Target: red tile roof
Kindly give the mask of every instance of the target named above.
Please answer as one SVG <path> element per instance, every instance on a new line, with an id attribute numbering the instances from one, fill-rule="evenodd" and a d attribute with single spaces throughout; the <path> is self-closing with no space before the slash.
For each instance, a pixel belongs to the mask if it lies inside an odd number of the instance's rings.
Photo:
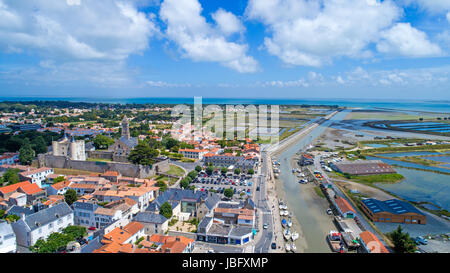
<path id="1" fill-rule="evenodd" d="M 378 238 L 378 237 L 369 231 L 365 231 L 359 234 L 360 238 L 364 243 L 371 253 L 389 253 L 389 252 L 386 248 L 381 242 Z"/>
<path id="2" fill-rule="evenodd" d="M 343 213 L 345 213 L 351 211 L 354 213 L 356 213 L 356 212 L 353 208 L 348 202 L 348 201 L 343 198 L 338 196 L 335 201 L 336 201 L 337 206 L 340 208 Z"/>

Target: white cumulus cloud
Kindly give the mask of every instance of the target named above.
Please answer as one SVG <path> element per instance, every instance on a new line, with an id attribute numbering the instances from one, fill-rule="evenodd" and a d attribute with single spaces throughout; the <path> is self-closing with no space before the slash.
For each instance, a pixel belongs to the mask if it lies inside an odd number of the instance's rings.
<path id="1" fill-rule="evenodd" d="M 442 52 L 439 46 L 430 42 L 427 37 L 426 33 L 414 28 L 408 23 L 399 23 L 381 34 L 382 40 L 377 44 L 377 48 L 380 52 L 411 57 L 423 57 L 440 55 Z"/>
<path id="2" fill-rule="evenodd" d="M 5 51 L 9 48 L 14 48 L 20 50 L 36 52 L 53 58 L 79 60 L 122 60 L 135 53 L 140 53 L 148 47 L 150 37 L 157 32 L 154 22 L 147 14 L 138 11 L 133 2 L 108 0 L 101 1 L 91 0 L 69 0 L 65 1 L 55 0 L 0 0 L 0 51 Z"/>
<path id="3" fill-rule="evenodd" d="M 259 67 L 257 61 L 252 57 L 247 55 L 248 46 L 245 44 L 238 43 L 227 40 L 227 35 L 238 30 L 242 26 L 237 26 L 228 27 L 224 25 L 223 17 L 238 19 L 233 15 L 220 10 L 212 16 L 216 18 L 217 28 L 207 22 L 205 18 L 201 15 L 202 9 L 201 4 L 196 0 L 164 0 L 160 9 L 160 17 L 167 23 L 166 36 L 177 44 L 182 52 L 184 57 L 197 61 L 217 62 L 225 66 L 242 73 L 258 71 Z"/>
<path id="4" fill-rule="evenodd" d="M 362 58 L 371 56 L 368 46 L 378 40 L 381 31 L 391 26 L 393 22 L 401 16 L 402 12 L 392 1 L 362 0 L 340 0 L 318 1 L 294 0 L 249 0 L 246 12 L 248 18 L 260 21 L 266 25 L 271 33 L 271 36 L 265 38 L 264 44 L 270 54 L 278 56 L 285 64 L 311 66 L 320 66 L 326 63 L 331 63 L 334 57 L 347 56 L 353 58 Z"/>

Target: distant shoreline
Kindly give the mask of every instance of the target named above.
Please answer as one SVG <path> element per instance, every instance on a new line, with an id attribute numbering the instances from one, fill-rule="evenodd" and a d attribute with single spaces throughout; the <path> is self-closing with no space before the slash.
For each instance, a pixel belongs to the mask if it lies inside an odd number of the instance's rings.
<path id="1" fill-rule="evenodd" d="M 449 112 L 450 106 L 450 101 L 403 100 L 351 99 L 340 99 L 336 98 L 324 99 L 294 99 L 283 98 L 279 99 L 259 98 L 214 98 L 202 97 L 202 104 L 231 104 L 235 105 L 242 104 L 271 105 L 299 105 L 322 106 L 334 106 L 356 108 L 386 110 L 413 110 L 426 112 L 445 113 Z M 162 97 L 146 98 L 114 98 L 62 97 L 0 97 L 0 102 L 4 102 L 15 101 L 19 102 L 42 101 L 59 101 L 76 102 L 93 103 L 116 104 L 194 104 L 194 97 L 184 98 L 166 98 Z"/>

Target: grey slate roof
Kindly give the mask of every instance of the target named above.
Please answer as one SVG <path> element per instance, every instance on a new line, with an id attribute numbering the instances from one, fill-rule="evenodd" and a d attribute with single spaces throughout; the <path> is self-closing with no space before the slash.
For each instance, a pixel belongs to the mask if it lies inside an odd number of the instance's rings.
<path id="1" fill-rule="evenodd" d="M 146 223 L 153 223 L 162 224 L 167 221 L 169 220 L 165 217 L 163 215 L 150 212 L 141 212 L 136 215 L 135 220 L 139 222 Z"/>
<path id="2" fill-rule="evenodd" d="M 87 202 L 76 202 L 72 205 L 74 209 L 79 209 L 91 211 L 95 211 L 97 209 L 98 205 L 93 203 Z"/>
<path id="3" fill-rule="evenodd" d="M 218 194 L 214 194 L 210 196 L 205 200 L 205 203 L 208 209 L 210 210 L 216 206 L 217 204 L 221 199 Z"/>
<path id="4" fill-rule="evenodd" d="M 133 137 L 129 138 L 128 138 L 124 136 L 122 136 L 121 138 L 120 136 L 120 141 L 126 145 L 131 148 L 134 148 L 138 143 L 138 139 Z"/>
<path id="5" fill-rule="evenodd" d="M 74 212 L 72 210 L 67 203 L 63 202 L 55 206 L 37 212 L 33 214 L 27 216 L 25 219 L 26 224 L 30 227 L 31 230 L 34 230 L 42 226 L 54 221 L 59 218 L 61 218 Z"/>
<path id="6" fill-rule="evenodd" d="M 208 225 L 213 219 L 212 217 L 207 217 L 207 216 L 205 217 L 199 222 L 198 227 L 199 230 L 202 229 L 206 228 Z"/>
<path id="7" fill-rule="evenodd" d="M 14 234 L 12 227 L 7 221 L 1 220 L 0 221 L 0 237 L 3 236 L 11 234 Z"/>
<path id="8" fill-rule="evenodd" d="M 20 214 L 25 214 L 26 216 L 30 215 L 34 213 L 34 211 L 30 209 L 25 207 L 22 207 L 14 205 L 7 211 L 8 216 L 9 215 L 16 215 L 20 217 L 22 215 Z"/>
<path id="9" fill-rule="evenodd" d="M 239 237 L 252 233 L 252 228 L 250 227 L 238 226 L 234 226 L 232 230 L 231 231 L 230 236 L 235 236 Z"/>

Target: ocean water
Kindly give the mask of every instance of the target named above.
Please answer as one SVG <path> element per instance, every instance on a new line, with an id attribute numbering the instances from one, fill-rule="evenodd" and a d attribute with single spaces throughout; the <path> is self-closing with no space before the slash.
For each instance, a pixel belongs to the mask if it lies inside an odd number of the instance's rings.
<path id="1" fill-rule="evenodd" d="M 429 172 L 402 168 L 394 168 L 398 173 L 402 174 L 405 178 L 403 181 L 392 184 L 377 183 L 376 185 L 405 199 L 412 201 L 427 201 L 437 205 L 447 210 L 450 210 L 450 188 L 449 177 L 448 175 Z"/>
<path id="2" fill-rule="evenodd" d="M 450 113 L 450 101 L 426 101 L 394 100 L 396 101 L 386 100 L 354 99 L 294 99 L 272 98 L 217 98 L 203 97 L 202 104 L 230 104 L 234 105 L 241 104 L 256 104 L 279 105 L 300 105 L 304 104 L 313 105 L 337 105 L 343 107 L 355 107 L 367 109 L 377 109 L 381 108 L 390 109 L 409 110 Z M 178 98 L 166 98 L 162 97 L 152 98 L 127 98 L 83 97 L 0 97 L 0 101 L 33 101 L 38 100 L 57 101 L 61 100 L 65 101 L 80 102 L 115 103 L 123 104 L 130 103 L 143 104 L 147 103 L 162 104 L 194 104 L 194 97 Z"/>

